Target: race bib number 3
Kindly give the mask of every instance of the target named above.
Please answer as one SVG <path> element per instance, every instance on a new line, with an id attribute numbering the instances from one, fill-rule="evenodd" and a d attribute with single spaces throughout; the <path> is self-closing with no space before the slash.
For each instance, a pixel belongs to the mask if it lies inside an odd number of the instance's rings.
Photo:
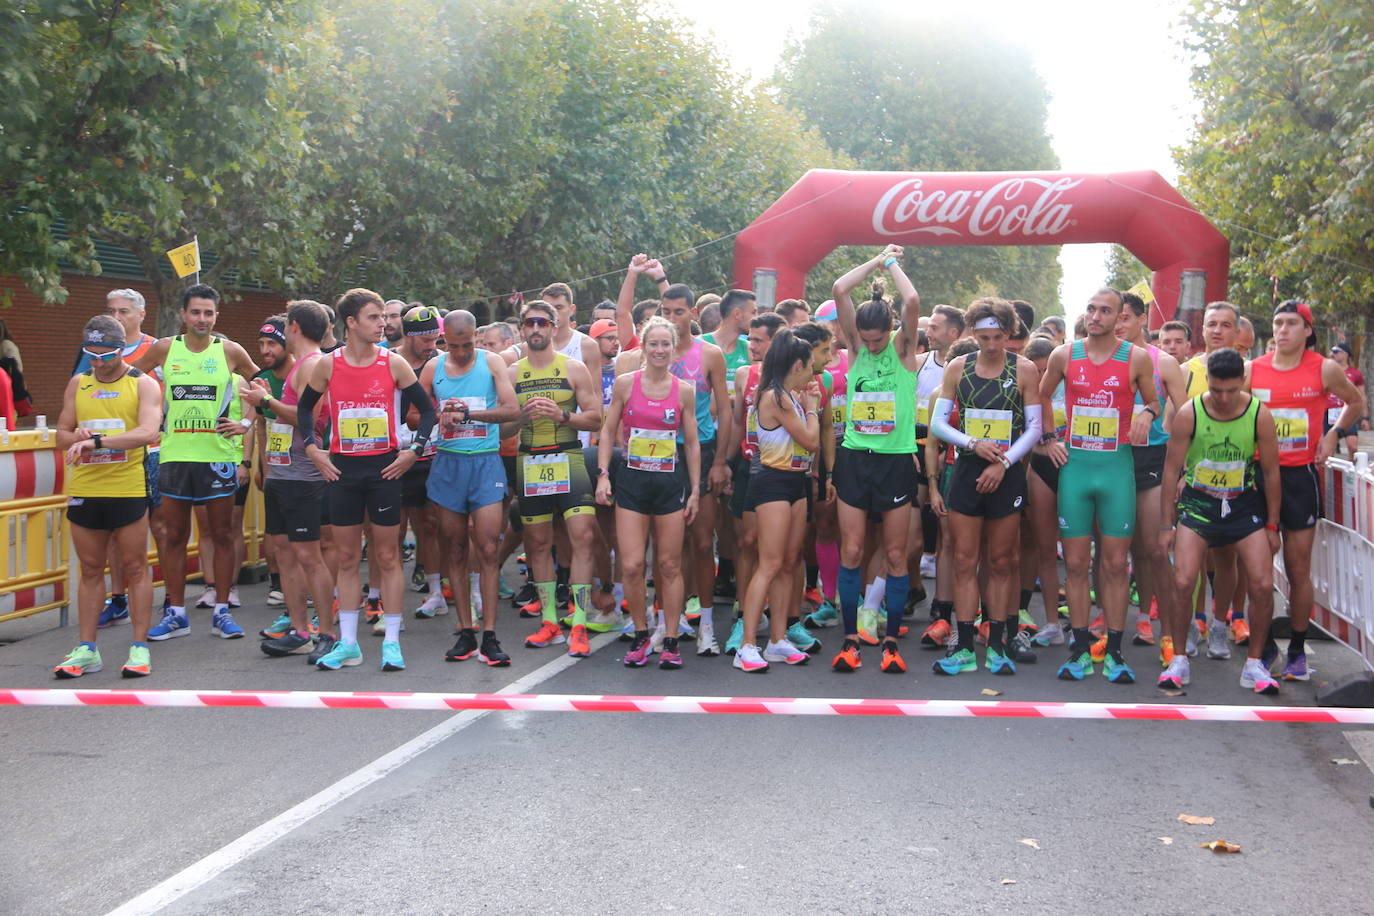
<path id="1" fill-rule="evenodd" d="M 269 466 L 285 466 L 290 464 L 290 450 L 293 439 L 294 427 L 289 424 L 277 422 L 269 423 L 266 447 L 266 461 Z"/>
<path id="2" fill-rule="evenodd" d="M 1120 417 L 1117 409 L 1111 408 L 1076 406 L 1072 412 L 1069 447 L 1089 451 L 1116 451 L 1118 447 Z"/>
<path id="3" fill-rule="evenodd" d="M 565 494 L 570 492 L 570 462 L 568 454 L 564 453 L 546 455 L 526 455 L 523 459 L 523 492 L 525 497 L 533 497 Z"/>
<path id="4" fill-rule="evenodd" d="M 387 450 L 390 438 L 389 422 L 385 410 L 378 408 L 351 408 L 339 411 L 338 437 L 340 454 L 349 454 Z"/>
<path id="5" fill-rule="evenodd" d="M 91 419 L 80 422 L 80 426 L 94 434 L 109 437 L 124 433 L 127 429 L 122 419 Z M 125 463 L 127 459 L 126 451 L 102 448 L 98 450 L 93 449 L 82 457 L 81 464 L 87 465 Z"/>
<path id="6" fill-rule="evenodd" d="M 674 471 L 676 466 L 676 449 L 675 432 L 671 430 L 656 430 L 632 427 L 629 432 L 627 447 L 626 463 L 628 468 L 645 471 L 670 473 Z"/>
<path id="7" fill-rule="evenodd" d="M 895 396 L 893 392 L 857 392 L 851 397 L 850 412 L 850 421 L 855 432 L 870 435 L 885 435 L 895 431 Z"/>
<path id="8" fill-rule="evenodd" d="M 1270 410 L 1274 419 L 1280 453 L 1304 452 L 1308 447 L 1308 412 L 1301 408 L 1279 408 Z"/>
<path id="9" fill-rule="evenodd" d="M 994 441 L 1004 452 L 1010 448 L 1012 431 L 1013 412 L 1009 410 L 968 408 L 963 412 L 964 433 L 976 439 L 984 439 Z"/>

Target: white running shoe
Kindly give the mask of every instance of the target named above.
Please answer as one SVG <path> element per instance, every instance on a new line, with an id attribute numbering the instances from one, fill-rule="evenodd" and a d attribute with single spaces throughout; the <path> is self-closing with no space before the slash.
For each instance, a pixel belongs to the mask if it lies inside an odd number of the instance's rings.
<path id="1" fill-rule="evenodd" d="M 386 630 L 386 614 L 378 617 L 377 621 L 373 624 L 372 631 L 373 635 L 379 637 L 384 637 Z M 406 626 L 404 616 L 402 616 L 400 627 L 401 631 L 406 631 Z"/>
<path id="2" fill-rule="evenodd" d="M 713 657 L 720 654 L 720 648 L 715 636 L 712 624 L 703 617 L 703 623 L 698 630 L 697 643 L 697 655 L 704 657 Z"/>
<path id="3" fill-rule="evenodd" d="M 937 557 L 933 554 L 923 554 L 920 564 L 920 574 L 922 578 L 926 578 L 933 579 L 937 577 Z"/>
<path id="4" fill-rule="evenodd" d="M 1190 684 L 1190 663 L 1187 656 L 1175 654 L 1169 665 L 1158 677 L 1157 686 L 1162 689 L 1170 689 L 1177 690 Z"/>
<path id="5" fill-rule="evenodd" d="M 1063 645 L 1066 641 L 1062 626 L 1058 622 L 1046 624 L 1030 639 L 1033 645 L 1040 647 Z"/>
<path id="6" fill-rule="evenodd" d="M 775 662 L 782 662 L 792 666 L 806 663 L 809 659 L 809 655 L 796 648 L 791 642 L 784 638 L 783 640 L 776 642 L 769 641 L 763 653 L 763 657 L 766 661 Z"/>
<path id="7" fill-rule="evenodd" d="M 1227 626 L 1214 619 L 1208 629 L 1206 656 L 1210 659 L 1229 659 L 1231 655 L 1227 637 Z"/>
<path id="8" fill-rule="evenodd" d="M 1279 684 L 1259 659 L 1247 658 L 1239 681 L 1241 688 L 1252 689 L 1255 693 L 1263 695 L 1275 695 L 1279 693 Z"/>
<path id="9" fill-rule="evenodd" d="M 478 574 L 473 573 L 469 573 L 470 587 L 470 601 L 472 610 L 475 616 L 482 614 L 482 600 Z"/>
<path id="10" fill-rule="evenodd" d="M 218 597 L 215 587 L 206 587 L 196 601 L 195 606 L 202 609 L 212 609 L 218 602 Z"/>
<path id="11" fill-rule="evenodd" d="M 241 608 L 241 603 L 237 585 L 230 587 L 227 603 L 230 608 Z"/>
<path id="12" fill-rule="evenodd" d="M 762 658 L 756 645 L 752 644 L 743 644 L 735 654 L 733 666 L 748 673 L 763 672 L 768 671 L 769 663 Z"/>
<path id="13" fill-rule="evenodd" d="M 447 614 L 450 609 L 441 592 L 430 596 L 414 611 L 416 618 L 427 619 Z"/>
<path id="14" fill-rule="evenodd" d="M 1186 640 L 1186 656 L 1191 657 L 1197 656 L 1198 651 L 1198 643 L 1201 635 L 1197 620 L 1193 618 L 1190 622 Z"/>

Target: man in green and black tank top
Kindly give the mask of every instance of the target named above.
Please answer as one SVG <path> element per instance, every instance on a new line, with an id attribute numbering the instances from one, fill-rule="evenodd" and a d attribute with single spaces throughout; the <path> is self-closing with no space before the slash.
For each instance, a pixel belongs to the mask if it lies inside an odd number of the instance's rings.
<path id="1" fill-rule="evenodd" d="M 1246 362 L 1238 352 L 1226 347 L 1206 357 L 1207 390 L 1183 405 L 1174 418 L 1164 469 L 1164 480 L 1177 481 L 1182 474 L 1184 486 L 1176 504 L 1173 484 L 1161 487 L 1161 548 L 1174 554 L 1173 582 L 1176 600 L 1165 626 L 1177 645 L 1182 645 L 1187 633 L 1192 592 L 1209 548 L 1233 546 L 1246 573 L 1251 613 L 1251 636 L 1240 685 L 1262 694 L 1277 694 L 1279 687 L 1261 658 L 1272 615 L 1272 560 L 1280 545 L 1279 530 L 1281 495 L 1278 443 L 1273 415 L 1255 397 L 1244 391 Z M 1177 652 L 1159 679 L 1160 686 L 1179 690 L 1191 680 L 1187 653 Z"/>
<path id="2" fill-rule="evenodd" d="M 212 633 L 225 638 L 241 638 L 243 631 L 228 612 L 228 588 L 236 579 L 232 527 L 233 497 L 241 481 L 243 450 L 241 437 L 249 423 L 230 420 L 230 410 L 239 395 L 231 377 L 253 378 L 260 371 L 241 345 L 213 334 L 221 294 L 208 285 L 196 284 L 183 292 L 180 314 L 186 333 L 157 340 L 135 364 L 143 371 L 161 370 L 164 381 L 165 411 L 159 472 L 160 509 L 166 528 L 161 561 L 168 603 L 163 620 L 148 633 L 151 640 L 163 640 L 190 633 L 185 607 L 186 550 L 194 504 L 206 507 L 208 530 L 201 532 L 202 540 L 214 543 L 215 581 L 222 584 L 212 616 Z"/>

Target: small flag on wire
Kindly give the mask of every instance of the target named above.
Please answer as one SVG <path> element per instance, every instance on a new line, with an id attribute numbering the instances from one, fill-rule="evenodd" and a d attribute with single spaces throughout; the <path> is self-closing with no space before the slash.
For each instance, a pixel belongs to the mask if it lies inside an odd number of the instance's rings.
<path id="1" fill-rule="evenodd" d="M 524 300 L 523 294 L 519 291 L 513 290 L 507 300 L 508 303 L 513 306 L 519 306 L 523 304 Z"/>

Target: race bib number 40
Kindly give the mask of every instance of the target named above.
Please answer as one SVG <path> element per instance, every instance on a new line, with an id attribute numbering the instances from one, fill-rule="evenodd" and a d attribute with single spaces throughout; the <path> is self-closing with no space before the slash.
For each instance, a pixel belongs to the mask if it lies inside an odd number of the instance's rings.
<path id="1" fill-rule="evenodd" d="M 850 409 L 850 421 L 855 432 L 870 435 L 885 435 L 895 430 L 895 396 L 893 392 L 856 392 L 851 396 Z"/>
<path id="2" fill-rule="evenodd" d="M 1309 427 L 1307 410 L 1300 408 L 1275 408 L 1271 410 L 1275 424 L 1280 454 L 1306 451 L 1308 444 Z"/>
<path id="3" fill-rule="evenodd" d="M 1116 409 L 1112 408 L 1077 406 L 1072 411 L 1069 447 L 1089 451 L 1114 451 L 1118 449 L 1120 415 Z"/>
<path id="4" fill-rule="evenodd" d="M 527 497 L 532 497 L 565 494 L 570 492 L 570 461 L 567 452 L 547 455 L 526 455 L 523 459 L 523 494 Z"/>
<path id="5" fill-rule="evenodd" d="M 675 432 L 671 430 L 660 430 L 632 427 L 629 432 L 626 460 L 627 468 L 653 472 L 674 472 L 676 465 L 676 449 Z"/>
<path id="6" fill-rule="evenodd" d="M 389 423 L 386 410 L 379 408 L 351 408 L 339 411 L 338 437 L 340 454 L 349 454 L 387 450 L 390 438 Z"/>

